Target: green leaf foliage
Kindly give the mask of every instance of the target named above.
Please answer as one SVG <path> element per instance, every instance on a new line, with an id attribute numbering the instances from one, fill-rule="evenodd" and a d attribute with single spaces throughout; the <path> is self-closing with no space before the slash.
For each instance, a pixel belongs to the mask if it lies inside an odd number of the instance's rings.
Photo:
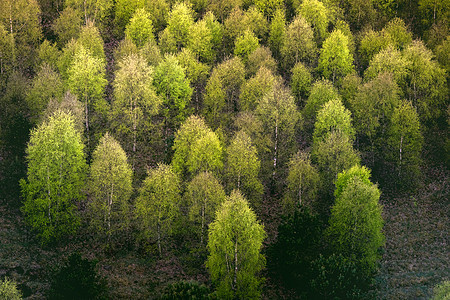
<path id="1" fill-rule="evenodd" d="M 127 161 L 127 157 L 124 151 L 118 142 L 111 136 L 107 132 L 100 140 L 99 144 L 93 153 L 93 157 L 90 169 L 89 186 L 90 200 L 88 204 L 88 209 L 91 217 L 90 222 L 100 240 L 104 240 L 105 236 L 108 244 L 114 239 L 120 238 L 120 233 L 126 231 L 129 225 L 129 201 L 132 191 L 132 172 L 131 167 Z"/>
<path id="2" fill-rule="evenodd" d="M 224 299 L 242 298 L 249 299 L 258 299 L 260 295 L 259 288 L 262 282 L 259 273 L 265 266 L 265 257 L 260 253 L 263 241 L 266 236 L 264 229 L 257 219 L 255 214 L 249 206 L 246 200 L 239 191 L 233 191 L 217 212 L 214 222 L 210 224 L 208 246 L 209 253 L 206 266 L 215 284 L 218 297 Z"/>
<path id="3" fill-rule="evenodd" d="M 78 39 L 81 31 L 82 25 L 82 21 L 81 12 L 69 6 L 62 11 L 59 16 L 54 22 L 52 26 L 53 30 L 57 36 L 58 45 L 61 47 L 65 46 L 71 39 Z"/>
<path id="4" fill-rule="evenodd" d="M 174 223 L 179 214 L 180 192 L 180 179 L 177 173 L 174 172 L 170 165 L 159 164 L 157 167 L 150 170 L 148 176 L 144 181 L 140 190 L 138 198 L 136 200 L 136 207 L 135 212 L 137 220 L 137 224 L 140 230 L 140 237 L 148 242 L 153 243 L 156 241 L 159 255 L 162 255 L 162 244 L 166 242 L 168 237 L 174 232 Z"/>
<path id="5" fill-rule="evenodd" d="M 290 158 L 289 165 L 289 171 L 287 179 L 287 187 L 283 201 L 283 211 L 285 215 L 293 214 L 299 207 L 308 207 L 313 210 L 317 205 L 317 199 L 320 182 L 319 174 L 315 166 L 311 162 L 309 153 L 299 151 Z"/>
<path id="6" fill-rule="evenodd" d="M 298 9 L 298 13 L 306 19 L 306 20 L 311 26 L 314 30 L 316 41 L 320 42 L 326 38 L 327 33 L 327 29 L 329 21 L 329 13 L 326 7 L 321 1 L 317 0 L 304 0 Z"/>
<path id="7" fill-rule="evenodd" d="M 352 125 L 352 120 L 350 111 L 345 108 L 342 103 L 339 99 L 333 99 L 324 104 L 322 108 L 318 112 L 313 134 L 313 143 L 316 144 L 326 139 L 330 132 L 337 131 L 348 136 L 350 141 L 354 141 L 355 131 Z"/>
<path id="8" fill-rule="evenodd" d="M 81 141 L 80 133 L 75 130 L 73 116 L 60 112 L 51 117 L 32 131 L 26 152 L 28 165 L 26 180 L 21 180 L 21 185 L 24 204 L 22 208 L 26 221 L 38 234 L 44 244 L 76 232 L 80 222 L 77 212 L 76 203 L 84 199 L 83 188 L 85 184 L 86 170 L 86 164 L 84 151 L 84 146 Z"/>
<path id="9" fill-rule="evenodd" d="M 150 18 L 150 14 L 146 12 L 146 10 L 141 8 L 136 10 L 133 15 L 125 30 L 125 36 L 133 41 L 136 46 L 140 48 L 150 40 L 154 40 L 154 36 L 153 32 L 154 30 L 152 22 Z"/>
<path id="10" fill-rule="evenodd" d="M 226 195 L 222 186 L 212 173 L 208 172 L 201 172 L 192 179 L 187 186 L 185 197 L 188 206 L 189 214 L 189 220 L 193 223 L 194 231 L 199 237 L 201 246 L 206 245 L 206 233 L 209 225 L 214 219 L 217 210 L 225 200 Z"/>
<path id="11" fill-rule="evenodd" d="M 240 103 L 240 111 L 254 111 L 260 101 L 268 92 L 269 94 L 272 89 L 276 79 L 272 72 L 264 67 L 261 67 L 255 75 L 244 83 L 241 89 L 241 93 L 239 99 Z"/>
<path id="12" fill-rule="evenodd" d="M 380 257 L 379 250 L 384 244 L 385 238 L 382 232 L 383 224 L 383 219 L 381 215 L 382 209 L 379 203 L 380 192 L 376 186 L 368 182 L 367 178 L 361 179 L 361 175 L 355 175 L 346 182 L 339 182 L 343 184 L 342 192 L 337 192 L 338 197 L 331 211 L 327 233 L 331 240 L 332 245 L 336 253 L 340 253 L 346 258 L 351 260 L 363 269 L 365 274 L 369 275 L 376 270 L 377 265 L 377 261 Z M 344 181 L 348 174 L 340 179 Z"/>
<path id="13" fill-rule="evenodd" d="M 283 47 L 285 38 L 286 24 L 285 13 L 283 9 L 277 9 L 274 14 L 274 16 L 270 25 L 270 31 L 268 40 L 269 46 L 275 58 L 279 59 L 281 55 L 281 50 Z"/>
<path id="14" fill-rule="evenodd" d="M 256 206 L 263 191 L 263 187 L 259 179 L 260 163 L 256 147 L 252 143 L 252 139 L 242 130 L 236 133 L 230 144 L 227 148 L 227 156 L 226 173 L 228 190 L 236 189 L 240 189 L 253 206 Z"/>
<path id="15" fill-rule="evenodd" d="M 15 282 L 10 280 L 6 277 L 4 279 L 0 281 L 0 299 L 5 300 L 20 300 L 22 299 L 22 295 L 20 291 L 18 290 Z"/>
<path id="16" fill-rule="evenodd" d="M 294 66 L 291 70 L 291 80 L 290 85 L 293 93 L 296 97 L 298 103 L 303 105 L 305 101 L 308 97 L 310 93 L 313 79 L 310 71 L 308 67 L 306 67 L 303 63 L 299 62 L 294 65 Z"/>
<path id="17" fill-rule="evenodd" d="M 174 130 L 183 122 L 188 114 L 188 105 L 191 100 L 191 98 L 193 91 L 187 78 L 186 79 L 185 71 L 180 65 L 176 57 L 172 55 L 168 55 L 155 69 L 153 81 L 153 85 L 155 86 L 157 94 L 163 100 L 163 113 L 166 119 L 166 126 Z"/>
<path id="18" fill-rule="evenodd" d="M 334 30 L 330 35 L 324 42 L 320 54 L 318 68 L 322 73 L 324 77 L 330 79 L 333 83 L 337 80 L 338 81 L 353 70 L 353 58 L 348 46 L 348 40 L 347 36 L 343 34 L 340 30 Z"/>
<path id="19" fill-rule="evenodd" d="M 259 43 L 258 39 L 251 30 L 246 30 L 244 33 L 236 38 L 235 43 L 234 53 L 235 55 L 240 57 L 245 64 L 248 60 L 248 56 L 259 47 Z"/>
<path id="20" fill-rule="evenodd" d="M 272 56 L 270 49 L 264 46 L 260 46 L 249 54 L 246 64 L 247 77 L 254 76 L 258 72 L 260 68 L 265 68 L 271 71 L 274 75 L 277 73 L 277 63 Z"/>

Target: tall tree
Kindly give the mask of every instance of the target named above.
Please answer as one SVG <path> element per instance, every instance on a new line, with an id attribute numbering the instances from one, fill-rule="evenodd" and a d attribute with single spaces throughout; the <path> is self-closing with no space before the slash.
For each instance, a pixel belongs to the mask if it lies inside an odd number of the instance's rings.
<path id="1" fill-rule="evenodd" d="M 194 223 L 195 231 L 200 233 L 200 246 L 205 246 L 206 235 L 209 225 L 214 219 L 217 210 L 225 200 L 226 195 L 222 186 L 212 173 L 206 171 L 198 174 L 190 181 L 187 187 L 185 197 L 187 200 L 189 211 L 189 220 Z"/>
<path id="2" fill-rule="evenodd" d="M 163 113 L 165 117 L 166 128 L 174 131 L 185 119 L 189 114 L 188 105 L 191 100 L 193 90 L 190 86 L 189 80 L 186 78 L 185 71 L 180 65 L 176 57 L 169 54 L 155 69 L 153 81 L 157 93 L 161 98 L 163 102 Z"/>
<path id="3" fill-rule="evenodd" d="M 327 30 L 330 17 L 330 13 L 325 5 L 321 1 L 317 0 L 304 0 L 298 9 L 298 13 L 304 17 L 309 24 L 310 24 L 314 31 L 316 41 L 319 43 L 325 39 L 327 34 Z"/>
<path id="4" fill-rule="evenodd" d="M 281 49 L 283 48 L 284 42 L 285 37 L 286 25 L 285 13 L 283 9 L 277 9 L 274 14 L 274 16 L 270 25 L 270 30 L 268 42 L 270 48 L 276 59 L 280 59 L 281 55 Z"/>
<path id="5" fill-rule="evenodd" d="M 262 226 L 258 221 L 255 214 L 249 206 L 245 198 L 241 195 L 239 191 L 233 191 L 217 212 L 214 222 L 210 224 L 208 245 L 209 255 L 206 264 L 208 270 L 217 287 L 217 294 L 219 298 L 231 299 L 236 298 L 255 299 L 259 298 L 260 292 L 261 278 L 257 275 L 263 268 L 265 264 L 265 258 L 260 252 L 263 241 L 266 235 Z"/>
<path id="6" fill-rule="evenodd" d="M 179 213 L 180 191 L 180 180 L 178 175 L 173 171 L 172 166 L 161 164 L 155 168 L 150 170 L 148 176 L 144 181 L 140 190 L 139 196 L 136 200 L 136 208 L 135 212 L 138 221 L 138 225 L 141 230 L 142 238 L 150 242 L 156 241 L 159 255 L 162 255 L 163 244 L 167 238 L 173 231 L 174 223 Z"/>
<path id="7" fill-rule="evenodd" d="M 286 31 L 282 48 L 280 49 L 284 68 L 288 70 L 299 61 L 303 62 L 311 66 L 315 63 L 317 55 L 317 46 L 314 40 L 314 35 L 310 25 L 301 15 L 298 15 L 289 25 Z"/>
<path id="8" fill-rule="evenodd" d="M 283 170 L 284 167 L 292 153 L 292 148 L 295 137 L 296 130 L 300 124 L 301 117 L 295 104 L 294 99 L 289 89 L 278 82 L 274 86 L 271 92 L 265 95 L 260 101 L 255 111 L 263 126 L 265 134 L 270 137 L 267 139 L 270 141 L 268 145 L 260 145 L 259 153 L 263 158 L 263 172 L 267 174 L 272 173 L 272 179 L 276 179 L 279 169 Z"/>
<path id="9" fill-rule="evenodd" d="M 324 77 L 329 79 L 333 82 L 338 81 L 353 70 L 353 57 L 349 49 L 348 44 L 348 40 L 347 36 L 343 34 L 340 30 L 334 30 L 330 35 L 324 42 L 320 54 L 318 68 L 322 73 Z"/>
<path id="10" fill-rule="evenodd" d="M 214 33 L 209 25 L 211 25 L 211 21 L 214 22 L 214 19 L 207 21 L 206 16 L 202 19 L 193 24 L 193 25 L 189 31 L 189 35 L 188 39 L 187 46 L 195 55 L 201 62 L 208 63 L 212 63 L 216 58 L 217 53 L 215 48 Z M 211 18 L 211 13 L 207 17 Z"/>
<path id="11" fill-rule="evenodd" d="M 119 68 L 115 75 L 114 86 L 114 97 L 112 103 L 112 109 L 111 122 L 113 127 L 119 136 L 122 143 L 125 147 L 132 159 L 132 163 L 133 169 L 138 162 L 137 159 L 137 154 L 144 146 L 142 142 L 146 140 L 144 136 L 148 131 L 152 116 L 156 115 L 161 104 L 161 100 L 156 94 L 154 87 L 152 86 L 153 76 L 153 71 L 141 56 L 135 55 L 130 55 L 119 62 Z"/>
<path id="12" fill-rule="evenodd" d="M 181 50 L 182 47 L 187 45 L 189 37 L 189 32 L 191 28 L 194 23 L 192 7 L 186 2 L 182 2 L 174 5 L 168 15 L 167 24 L 167 29 L 168 33 L 175 41 L 176 47 L 178 51 Z"/>
<path id="13" fill-rule="evenodd" d="M 241 57 L 242 60 L 245 64 L 248 60 L 248 56 L 259 47 L 259 43 L 258 39 L 252 31 L 248 30 L 247 29 L 244 33 L 236 38 L 235 43 L 234 54 L 237 56 Z"/>
<path id="14" fill-rule="evenodd" d="M 356 263 L 363 270 L 366 275 L 372 275 L 376 268 L 377 261 L 380 257 L 379 250 L 384 244 L 384 236 L 382 232 L 383 222 L 381 213 L 382 209 L 379 203 L 380 192 L 377 187 L 369 182 L 364 181 L 358 176 L 354 176 L 347 180 L 345 185 L 331 210 L 331 216 L 329 220 L 329 226 L 326 233 L 330 238 L 335 252 L 343 254 L 348 259 Z M 338 183 L 341 178 L 338 175 Z"/>
<path id="15" fill-rule="evenodd" d="M 294 66 L 291 70 L 291 80 L 290 85 L 293 93 L 296 97 L 297 103 L 300 107 L 303 107 L 304 103 L 308 97 L 310 93 L 313 79 L 310 70 L 303 63 L 299 62 L 294 65 Z"/>
<path id="16" fill-rule="evenodd" d="M 149 13 L 147 13 L 145 9 L 141 8 L 136 10 L 126 27 L 125 32 L 126 37 L 132 40 L 137 47 L 140 48 L 150 40 L 154 40 L 154 35 L 153 31 L 154 31 L 153 25 Z"/>
<path id="17" fill-rule="evenodd" d="M 87 24 L 90 22 L 97 23 L 95 22 L 102 23 L 111 11 L 109 11 L 114 6 L 113 0 L 93 0 L 89 1 L 83 0 L 65 0 L 65 7 L 71 7 L 77 10 L 82 14 L 85 24 Z"/>
<path id="18" fill-rule="evenodd" d="M 76 203 L 84 199 L 83 187 L 84 188 L 87 167 L 84 152 L 84 146 L 81 141 L 80 133 L 75 130 L 73 116 L 60 112 L 51 117 L 32 131 L 27 149 L 27 157 L 28 167 L 26 180 L 22 179 L 20 183 L 24 200 L 24 204 L 22 208 L 26 221 L 38 234 L 43 244 L 59 239 L 69 234 L 75 233 L 81 222 L 77 213 Z"/>
<path id="19" fill-rule="evenodd" d="M 276 79 L 272 72 L 264 67 L 261 67 L 255 75 L 244 83 L 241 89 L 241 93 L 239 98 L 239 110 L 244 111 L 246 110 L 251 111 L 255 110 L 261 98 L 263 98 L 266 94 L 270 92 L 274 84 Z"/>
<path id="20" fill-rule="evenodd" d="M 89 212 L 91 217 L 90 222 L 96 233 L 102 241 L 106 237 L 107 246 L 112 246 L 113 240 L 120 239 L 120 234 L 126 231 L 129 225 L 130 220 L 129 209 L 129 201 L 132 191 L 132 171 L 127 159 L 125 152 L 117 141 L 107 133 L 100 140 L 99 144 L 93 153 L 93 159 L 90 168 L 89 188 L 90 198 L 88 205 Z"/>
<path id="21" fill-rule="evenodd" d="M 250 200 L 252 205 L 256 206 L 263 191 L 263 187 L 259 179 L 260 163 L 256 147 L 252 143 L 251 138 L 242 130 L 236 133 L 230 144 L 227 148 L 227 161 L 226 168 L 227 186 L 229 190 L 236 189 L 241 190 L 246 197 Z"/>
<path id="22" fill-rule="evenodd" d="M 387 149 L 384 151 L 385 155 L 385 159 L 388 164 L 388 169 L 392 171 L 391 175 L 398 183 L 400 187 L 413 188 L 415 183 L 420 174 L 421 153 L 423 140 L 421 132 L 421 126 L 418 115 L 415 108 L 407 101 L 402 101 L 398 107 L 394 111 L 392 115 L 389 130 L 388 128 L 386 143 Z"/>
<path id="23" fill-rule="evenodd" d="M 99 58 L 95 58 L 86 51 L 81 45 L 76 53 L 71 66 L 68 72 L 69 75 L 67 83 L 71 92 L 77 96 L 80 100 L 84 102 L 85 110 L 85 124 L 87 140 L 87 147 L 90 152 L 90 125 L 89 120 L 93 110 L 97 112 L 100 116 L 104 116 L 106 114 L 107 104 L 103 97 L 105 87 L 107 83 L 105 76 L 105 71 L 103 62 Z"/>
<path id="24" fill-rule="evenodd" d="M 57 36 L 57 40 L 58 44 L 61 48 L 65 46 L 71 39 L 77 39 L 79 36 L 82 27 L 82 23 L 81 12 L 71 7 L 66 7 L 59 15 L 57 19 L 53 22 L 52 28 L 54 32 Z"/>
<path id="25" fill-rule="evenodd" d="M 289 173 L 287 179 L 287 190 L 286 190 L 283 202 L 283 209 L 285 214 L 291 215 L 301 207 L 309 207 L 314 209 L 316 205 L 318 190 L 320 182 L 319 174 L 315 166 L 311 162 L 309 153 L 299 151 L 290 158 L 289 165 Z"/>

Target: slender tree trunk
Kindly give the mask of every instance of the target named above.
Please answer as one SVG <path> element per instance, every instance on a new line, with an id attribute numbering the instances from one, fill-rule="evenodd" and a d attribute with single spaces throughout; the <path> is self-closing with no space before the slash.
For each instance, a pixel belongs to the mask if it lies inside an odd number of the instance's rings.
<path id="1" fill-rule="evenodd" d="M 300 181 L 298 194 L 299 198 L 299 205 L 302 205 L 302 177 L 303 177 L 301 173 L 300 177 Z"/>
<path id="2" fill-rule="evenodd" d="M 89 123 L 88 106 L 88 99 L 86 95 L 85 100 L 85 123 L 87 135 L 87 144 L 88 152 L 90 149 L 90 140 L 89 127 Z"/>
<path id="3" fill-rule="evenodd" d="M 158 222 L 157 229 L 157 240 L 159 255 L 162 256 L 161 238 L 160 225 Z"/>
<path id="4" fill-rule="evenodd" d="M 273 166 L 273 175 L 272 173 L 274 180 L 275 178 L 277 163 L 277 159 L 278 141 L 278 120 L 276 120 L 275 129 L 275 134 L 274 149 Z"/>
<path id="5" fill-rule="evenodd" d="M 113 198 L 114 186 L 114 182 L 112 182 L 111 185 L 111 192 L 108 205 L 108 244 L 110 243 L 111 237 L 111 214 Z"/>
<path id="6" fill-rule="evenodd" d="M 201 244 L 203 245 L 204 228 L 205 224 L 205 209 L 206 197 L 204 200 L 204 204 L 202 206 L 202 219 L 201 236 Z"/>
<path id="7" fill-rule="evenodd" d="M 50 182 L 50 174 L 48 166 L 47 167 L 47 188 L 49 200 L 48 211 L 48 215 L 49 223 L 51 223 L 51 199 Z"/>
<path id="8" fill-rule="evenodd" d="M 13 33 L 13 29 L 12 14 L 12 1 L 14 0 L 10 0 L 10 19 L 9 17 L 10 25 L 10 32 L 12 36 Z"/>
<path id="9" fill-rule="evenodd" d="M 238 264 L 238 260 L 237 243 L 237 239 L 236 237 L 235 245 L 234 258 L 235 262 L 234 269 L 234 280 L 233 278 L 234 286 L 234 290 L 238 289 L 237 288 L 237 280 Z"/>
<path id="10" fill-rule="evenodd" d="M 402 159 L 402 153 L 403 141 L 403 137 L 402 135 L 400 141 L 399 156 L 399 161 L 400 159 L 399 166 L 399 178 L 401 175 Z"/>
<path id="11" fill-rule="evenodd" d="M 87 25 L 87 13 L 86 4 L 86 0 L 84 0 L 84 7 L 85 21 L 85 25 Z"/>

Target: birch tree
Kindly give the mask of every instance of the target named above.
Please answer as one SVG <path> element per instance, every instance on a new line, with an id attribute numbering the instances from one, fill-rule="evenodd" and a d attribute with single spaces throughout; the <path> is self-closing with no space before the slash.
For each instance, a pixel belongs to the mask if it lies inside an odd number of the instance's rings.
<path id="1" fill-rule="evenodd" d="M 262 281 L 258 273 L 262 270 L 265 265 L 265 259 L 261 252 L 262 243 L 266 236 L 264 229 L 257 219 L 255 214 L 249 206 L 245 198 L 237 191 L 233 191 L 219 209 L 216 215 L 214 222 L 210 224 L 208 235 L 209 236 L 208 245 L 209 254 L 207 259 L 206 266 L 216 286 L 218 297 L 224 299 L 258 299 L 260 295 L 260 288 Z"/>

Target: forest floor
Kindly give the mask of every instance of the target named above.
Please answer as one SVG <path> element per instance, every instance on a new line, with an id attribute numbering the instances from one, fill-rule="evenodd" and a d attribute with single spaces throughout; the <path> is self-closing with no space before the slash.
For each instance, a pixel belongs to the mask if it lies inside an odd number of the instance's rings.
<path id="1" fill-rule="evenodd" d="M 150 299 L 159 294 L 163 286 L 170 282 L 182 279 L 192 279 L 201 282 L 207 282 L 206 270 L 194 267 L 200 263 L 188 259 L 189 255 L 180 255 L 181 250 L 161 259 L 153 259 L 131 251 L 109 256 L 92 247 L 93 243 L 88 240 L 73 239 L 62 246 L 42 248 L 36 239 L 30 237 L 26 231 L 20 211 L 16 208 L 0 203 L 0 278 L 6 275 L 17 282 L 26 299 L 43 299 L 49 286 L 49 281 L 53 270 L 58 267 L 71 252 L 78 251 L 85 257 L 99 260 L 98 266 L 101 275 L 107 278 L 111 299 Z M 447 171 L 440 168 L 430 170 L 426 176 L 425 184 L 413 195 L 397 197 L 382 196 L 382 201 L 385 224 L 386 247 L 383 251 L 380 271 L 376 279 L 374 294 L 377 299 L 429 299 L 432 289 L 437 283 L 450 278 L 449 232 L 450 226 L 449 176 Z M 275 221 L 277 213 L 270 209 L 270 203 L 264 203 L 260 213 L 269 218 L 267 226 L 269 232 L 268 243 L 274 240 Z M 283 298 L 284 292 L 276 290 L 278 285 L 269 278 L 262 297 L 268 299 Z"/>

